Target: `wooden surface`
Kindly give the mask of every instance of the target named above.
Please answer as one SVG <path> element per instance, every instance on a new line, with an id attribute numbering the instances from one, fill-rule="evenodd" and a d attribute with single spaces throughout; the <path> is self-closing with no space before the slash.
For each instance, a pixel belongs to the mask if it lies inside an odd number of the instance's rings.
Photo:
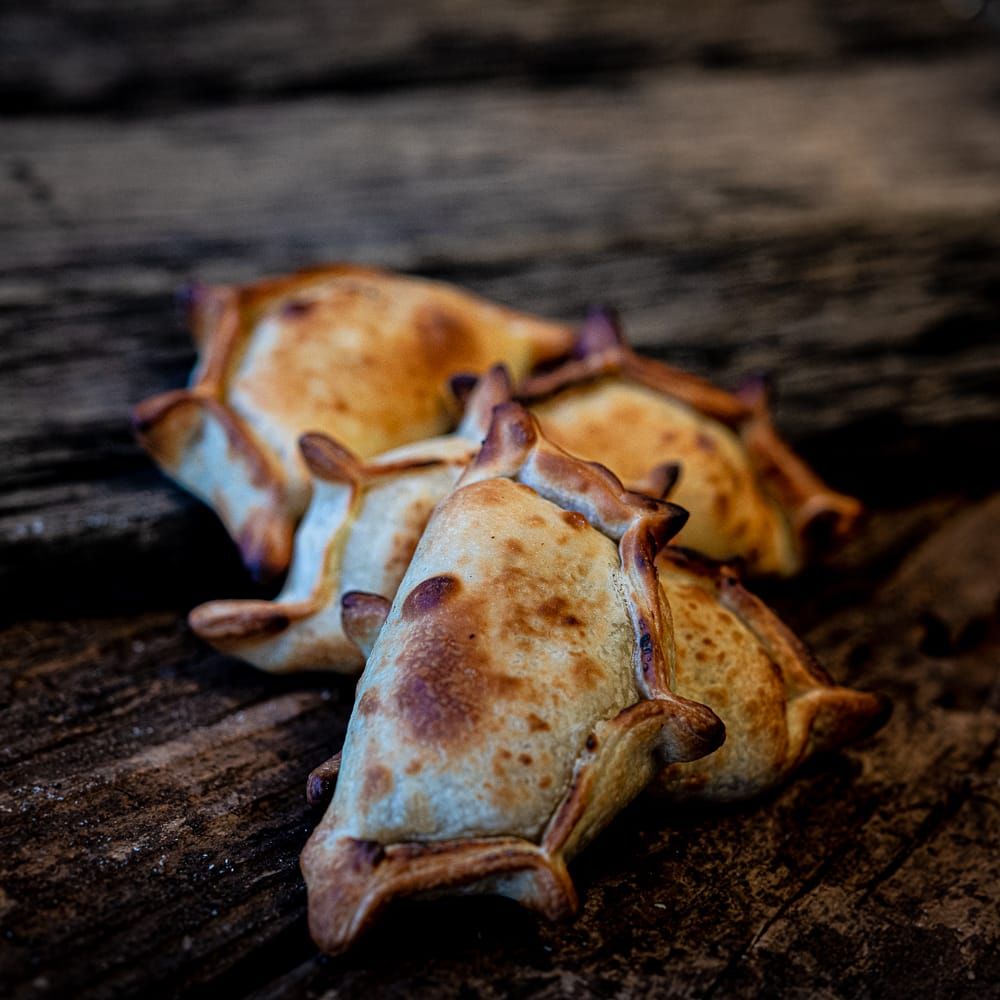
<path id="1" fill-rule="evenodd" d="M 309 4 L 206 2 L 182 13 L 169 4 L 11 2 L 0 10 L 0 586 L 0 994 L 19 996 L 232 995 L 258 997 L 390 995 L 1000 996 L 1000 767 L 997 763 L 1000 558 L 1000 53 L 986 16 L 965 23 L 939 3 L 618 4 L 428 3 Z M 838 679 L 890 694 L 896 711 L 885 731 L 854 752 L 814 762 L 792 786 L 752 807 L 694 811 L 643 798 L 574 866 L 584 905 L 576 923 L 551 927 L 499 900 L 402 905 L 356 954 L 332 962 L 317 957 L 306 932 L 297 855 L 319 814 L 304 804 L 304 775 L 341 745 L 353 685 L 327 676 L 271 678 L 205 650 L 184 628 L 182 613 L 199 599 L 250 592 L 227 540 L 211 515 L 164 481 L 130 440 L 128 404 L 184 381 L 194 355 L 170 301 L 183 279 L 238 280 L 332 258 L 362 259 L 453 280 L 520 307 L 572 319 L 592 300 L 618 304 L 634 339 L 648 350 L 731 385 L 751 370 L 775 373 L 782 429 L 836 486 L 858 493 L 874 511 L 860 537 L 826 566 L 765 592 Z"/>

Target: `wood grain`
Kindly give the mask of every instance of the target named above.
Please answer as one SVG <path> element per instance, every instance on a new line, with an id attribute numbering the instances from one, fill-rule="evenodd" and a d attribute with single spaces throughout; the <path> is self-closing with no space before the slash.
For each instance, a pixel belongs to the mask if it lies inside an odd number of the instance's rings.
<path id="1" fill-rule="evenodd" d="M 929 650 L 911 608 L 923 601 L 920 536 L 947 537 L 956 500 L 879 513 L 836 569 L 837 589 L 864 591 L 866 603 L 849 602 L 811 622 L 810 610 L 831 591 L 823 573 L 800 585 L 785 611 L 839 679 L 881 690 L 893 697 L 896 712 L 888 727 L 856 753 L 818 760 L 799 781 L 762 803 L 738 809 L 680 810 L 648 797 L 628 812 L 575 867 L 585 903 L 579 921 L 550 926 L 496 899 L 402 904 L 358 951 L 333 963 L 315 957 L 307 940 L 297 854 L 319 812 L 304 803 L 304 775 L 340 745 L 351 701 L 351 684 L 338 677 L 273 678 L 203 651 L 173 615 L 16 625 L 0 635 L 0 662 L 7 687 L 9 739 L 0 768 L 2 918 L 6 931 L 4 969 L 15 995 L 218 994 L 321 996 L 330 988 L 348 994 L 505 996 L 510 982 L 532 995 L 665 993 L 682 997 L 782 992 L 805 980 L 811 991 L 858 997 L 875 981 L 912 995 L 983 996 L 1000 973 L 995 915 L 1000 883 L 995 850 L 1000 810 L 995 794 L 1000 693 L 995 665 L 1000 635 L 993 610 L 973 644 Z M 993 502 L 960 514 L 970 529 L 998 533 L 998 506 Z M 979 569 L 963 559 L 946 565 L 957 594 L 971 591 Z"/>
<path id="2" fill-rule="evenodd" d="M 885 220 L 989 217 L 997 209 L 1000 156 L 995 95 L 1000 65 L 989 53 L 927 64 L 907 62 L 785 75 L 688 72 L 646 73 L 625 90 L 594 86 L 534 94 L 486 85 L 382 95 L 319 98 L 167 113 L 126 120 L 104 117 L 7 120 L 5 126 L 0 196 L 10 207 L 3 220 L 3 300 L 16 303 L 47 295 L 51 268 L 58 267 L 61 286 L 94 288 L 106 266 L 148 282 L 151 268 L 198 269 L 207 280 L 243 278 L 327 256 L 379 260 L 390 266 L 423 269 L 441 260 L 483 264 L 596 251 L 623 241 L 690 246 L 693 240 L 770 235 Z"/>
<path id="3" fill-rule="evenodd" d="M 45 109 L 119 109 L 196 100 L 234 101 L 271 93 L 291 99 L 305 92 L 338 90 L 367 91 L 484 79 L 513 79 L 548 86 L 605 76 L 614 79 L 642 67 L 685 64 L 724 68 L 813 66 L 905 53 L 929 57 L 987 47 L 992 43 L 985 25 L 964 20 L 933 0 L 856 0 L 835 4 L 773 0 L 748 6 L 733 0 L 664 5 L 625 0 L 609 5 L 591 0 L 560 0 L 537 5 L 509 0 L 483 5 L 463 0 L 429 0 L 418 7 L 395 0 L 343 0 L 333 6 L 314 0 L 290 4 L 275 0 L 220 0 L 181 7 L 149 0 L 123 6 L 103 0 L 71 5 L 9 0 L 0 9 L 0 109 L 10 112 Z M 57 58 L 37 58 L 40 50 L 59 54 Z"/>
<path id="4" fill-rule="evenodd" d="M 38 997 L 657 996 L 989 997 L 1000 990 L 998 589 L 1000 377 L 1000 71 L 989 11 L 963 21 L 960 4 L 923 0 L 677 4 L 431 0 L 424 4 L 201 0 L 195 5 L 7 0 L 0 10 L 0 637 L 0 995 Z M 353 698 L 352 683 L 328 676 L 269 677 L 207 651 L 184 628 L 182 612 L 200 599 L 251 592 L 230 545 L 211 513 L 164 481 L 130 439 L 126 412 L 137 399 L 184 382 L 194 357 L 170 298 L 183 280 L 239 281 L 337 257 L 361 259 L 459 282 L 491 297 L 550 316 L 574 317 L 593 301 L 617 304 L 641 347 L 731 386 L 750 371 L 776 374 L 781 428 L 836 486 L 860 494 L 874 512 L 858 538 L 822 566 L 763 592 L 840 680 L 888 693 L 896 711 L 885 731 L 851 753 L 817 760 L 788 788 L 744 809 L 676 810 L 649 796 L 632 807 L 575 866 L 584 906 L 577 922 L 553 927 L 496 899 L 401 904 L 358 952 L 332 962 L 317 956 L 307 934 L 297 856 L 319 814 L 304 803 L 305 774 L 340 747 Z"/>
<path id="5" fill-rule="evenodd" d="M 624 96 L 599 88 L 521 96 L 490 87 L 378 97 L 317 99 L 117 121 L 100 118 L 6 123 L 5 241 L 0 242 L 0 443 L 6 457 L 0 527 L 8 552 L 0 578 L 18 582 L 10 615 L 47 599 L 52 609 L 140 606 L 147 599 L 187 602 L 246 586 L 213 519 L 154 473 L 128 436 L 127 407 L 151 393 L 183 384 L 194 356 L 174 317 L 169 296 L 184 277 L 233 281 L 337 256 L 367 259 L 457 281 L 495 298 L 548 315 L 573 317 L 594 300 L 618 304 L 637 344 L 727 384 L 760 370 L 777 373 L 782 428 L 839 485 L 877 501 L 953 488 L 980 490 L 1000 485 L 994 465 L 964 458 L 987 448 L 997 427 L 1000 347 L 993 337 L 1000 293 L 995 217 L 1000 211 L 1000 133 L 993 94 L 1000 68 L 986 56 L 930 66 L 902 65 L 788 75 L 647 74 Z"/>

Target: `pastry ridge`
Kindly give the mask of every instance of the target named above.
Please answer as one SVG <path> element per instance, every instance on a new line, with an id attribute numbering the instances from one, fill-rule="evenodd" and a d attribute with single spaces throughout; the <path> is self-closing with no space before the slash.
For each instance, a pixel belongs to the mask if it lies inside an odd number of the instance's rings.
<path id="1" fill-rule="evenodd" d="M 748 379 L 736 394 L 731 394 L 698 377 L 636 353 L 625 343 L 616 315 L 610 310 L 593 310 L 579 331 L 573 357 L 559 367 L 529 378 L 519 387 L 519 398 L 531 406 L 552 438 L 572 450 L 587 452 L 614 468 L 627 460 L 632 469 L 629 486 L 659 496 L 676 485 L 678 473 L 683 493 L 686 486 L 683 456 L 676 471 L 652 457 L 644 473 L 621 450 L 620 441 L 595 441 L 578 421 L 597 407 L 635 407 L 647 410 L 646 437 L 663 432 L 653 449 L 664 458 L 678 459 L 676 438 L 691 437 L 687 457 L 708 476 L 695 505 L 690 496 L 681 501 L 692 506 L 692 522 L 687 531 L 700 539 L 696 546 L 715 558 L 745 557 L 751 570 L 789 575 L 799 569 L 804 557 L 822 543 L 841 539 L 850 533 L 862 512 L 857 500 L 829 489 L 776 433 L 770 414 L 765 383 L 760 379 Z M 737 446 L 744 453 L 751 479 L 738 488 L 720 453 Z M 697 415 L 703 426 L 670 425 L 682 414 L 652 413 L 654 398 Z M 744 522 L 737 519 L 727 528 L 724 520 L 740 502 L 744 506 Z M 745 497 L 732 492 L 750 488 L 753 507 Z M 753 521 L 745 521 L 755 509 L 757 537 L 753 540 Z M 709 516 L 716 518 L 718 525 L 709 532 Z M 641 395 L 649 390 L 655 397 Z"/>
<path id="2" fill-rule="evenodd" d="M 132 422 L 137 438 L 170 476 L 216 510 L 255 577 L 280 577 L 291 558 L 293 531 L 309 500 L 309 479 L 296 444 L 301 433 L 316 431 L 332 436 L 363 458 L 447 430 L 452 419 L 443 387 L 448 376 L 471 369 L 479 374 L 495 362 L 505 361 L 518 379 L 537 363 L 563 355 L 573 342 L 571 328 L 512 310 L 446 285 L 356 265 L 334 264 L 244 286 L 190 286 L 185 299 L 199 356 L 189 388 L 157 395 L 135 406 Z"/>
<path id="3" fill-rule="evenodd" d="M 194 609 L 188 617 L 192 630 L 221 651 L 242 658 L 263 669 L 280 672 L 304 669 L 329 669 L 345 673 L 359 673 L 377 630 L 378 601 L 388 606 L 434 504 L 452 488 L 488 431 L 494 406 L 510 398 L 511 384 L 506 369 L 500 364 L 475 381 L 475 387 L 466 395 L 464 416 L 455 433 L 402 447 L 365 461 L 325 434 L 309 433 L 300 437 L 300 448 L 313 480 L 312 498 L 298 532 L 286 586 L 274 601 L 234 600 L 211 601 Z M 358 591 L 367 593 L 344 604 L 342 598 Z"/>
<path id="4" fill-rule="evenodd" d="M 477 458 L 433 515 L 368 661 L 349 728 L 333 802 L 303 852 L 312 934 L 322 949 L 335 953 L 348 948 L 392 897 L 453 889 L 504 894 L 550 917 L 566 915 L 577 907 L 566 864 L 652 777 L 665 761 L 692 760 L 711 752 L 724 739 L 724 729 L 712 711 L 671 691 L 670 616 L 656 577 L 655 554 L 686 516 L 675 505 L 628 491 L 608 470 L 573 458 L 544 439 L 534 418 L 516 403 L 496 407 L 490 431 Z M 537 636 L 524 653 L 494 651 L 492 629 L 502 628 L 495 601 L 477 626 L 465 609 L 480 609 L 480 587 L 528 574 L 510 594 L 528 595 L 560 616 L 539 630 L 525 619 L 525 633 Z M 574 570 L 573 553 L 583 560 L 585 594 L 599 577 L 604 607 L 618 609 L 611 618 L 560 603 L 560 573 Z M 558 751 L 536 784 L 517 783 L 510 807 L 494 782 L 505 759 L 515 768 L 518 744 L 525 768 Z M 533 522 L 521 537 L 539 540 L 554 532 L 565 537 L 549 555 L 525 546 L 498 569 L 509 531 Z M 575 641 L 597 658 L 580 674 L 598 693 L 574 693 L 571 666 Z M 530 685 L 540 680 L 545 687 L 567 681 L 556 701 L 539 703 Z M 617 567 L 612 579 L 591 559 L 599 551 Z M 463 547 L 469 538 L 479 539 L 478 553 Z M 555 786 L 543 782 L 551 774 L 566 774 Z M 423 788 L 433 789 L 433 803 L 421 798 Z"/>
<path id="5" fill-rule="evenodd" d="M 673 610 L 677 648 L 677 690 L 712 706 L 727 723 L 727 744 L 718 752 L 683 769 L 667 767 L 654 786 L 674 798 L 737 802 L 752 798 L 782 783 L 813 753 L 833 751 L 876 732 L 888 719 L 891 707 L 884 695 L 838 686 L 802 642 L 766 604 L 744 587 L 736 568 L 671 545 L 657 555 L 661 583 Z"/>

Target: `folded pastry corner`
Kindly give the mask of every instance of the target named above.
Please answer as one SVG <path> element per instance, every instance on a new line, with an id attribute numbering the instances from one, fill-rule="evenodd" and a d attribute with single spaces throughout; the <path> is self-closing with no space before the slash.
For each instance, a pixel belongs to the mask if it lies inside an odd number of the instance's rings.
<path id="1" fill-rule="evenodd" d="M 684 767 L 666 767 L 653 786 L 673 798 L 729 802 L 750 799 L 785 781 L 812 753 L 834 750 L 876 732 L 889 717 L 890 704 L 884 695 L 837 686 L 804 645 L 766 605 L 742 586 L 738 574 L 730 567 L 674 547 L 667 547 L 656 558 L 660 581 L 671 607 L 676 651 L 676 692 L 710 705 L 728 727 L 726 743 L 711 755 Z"/>
<path id="2" fill-rule="evenodd" d="M 432 515 L 368 658 L 337 770 L 333 800 L 302 854 L 312 936 L 325 952 L 347 949 L 390 901 L 399 896 L 447 891 L 502 894 L 553 919 L 573 912 L 577 901 L 565 864 L 668 763 L 696 759 L 714 750 L 724 739 L 724 727 L 708 708 L 673 693 L 670 618 L 657 578 L 655 553 L 683 522 L 684 513 L 672 504 L 628 492 L 608 470 L 573 458 L 544 440 L 533 417 L 515 403 L 496 408 L 490 432 L 477 458 Z"/>
<path id="3" fill-rule="evenodd" d="M 133 423 L 137 438 L 172 478 L 214 508 L 239 546 L 245 562 L 258 577 L 279 576 L 288 567 L 294 527 L 309 501 L 309 471 L 297 443 L 302 433 L 315 432 L 330 436 L 362 458 L 445 432 L 452 422 L 443 388 L 448 377 L 459 372 L 481 373 L 496 362 L 506 362 L 515 378 L 523 377 L 535 364 L 567 353 L 573 340 L 570 328 L 508 309 L 443 284 L 340 263 L 241 287 L 193 287 L 188 297 L 190 322 L 200 356 L 189 387 L 150 398 L 134 408 Z"/>
<path id="4" fill-rule="evenodd" d="M 487 435 L 494 407 L 511 399 L 511 381 L 504 365 L 495 365 L 479 379 L 456 375 L 453 392 L 466 404 L 463 419 L 454 433 L 394 449 L 366 462 L 323 433 L 304 434 L 299 445 L 312 479 L 311 501 L 295 535 L 293 559 L 284 588 L 274 601 L 216 600 L 193 609 L 188 624 L 200 637 L 221 651 L 273 672 L 313 669 L 359 673 L 370 644 L 367 637 L 372 624 L 372 613 L 395 594 L 425 525 L 438 501 L 451 490 Z M 342 598 L 355 592 L 363 594 L 342 606 Z"/>
<path id="5" fill-rule="evenodd" d="M 775 433 L 761 380 L 748 381 L 738 395 L 730 394 L 697 377 L 635 353 L 623 340 L 616 315 L 609 310 L 594 310 L 578 332 L 574 357 L 559 367 L 528 379 L 519 390 L 550 438 L 573 453 L 606 464 L 631 489 L 668 496 L 692 512 L 678 542 L 718 559 L 741 558 L 752 573 L 787 575 L 795 574 L 818 541 L 846 536 L 861 513 L 858 501 L 830 490 Z"/>

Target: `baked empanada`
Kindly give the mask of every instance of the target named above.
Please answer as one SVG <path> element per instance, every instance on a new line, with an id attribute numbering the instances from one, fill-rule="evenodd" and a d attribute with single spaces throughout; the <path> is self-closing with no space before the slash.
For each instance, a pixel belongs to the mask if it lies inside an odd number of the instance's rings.
<path id="1" fill-rule="evenodd" d="M 669 610 L 662 598 L 654 563 L 656 551 L 681 523 L 684 513 L 668 503 L 628 493 L 606 469 L 574 459 L 545 441 L 530 415 L 514 403 L 497 408 L 488 439 L 455 490 L 437 505 L 367 661 L 339 764 L 335 762 L 317 777 L 329 781 L 340 766 L 333 801 L 302 855 L 313 937 L 326 952 L 348 947 L 387 903 L 396 896 L 444 890 L 503 894 L 552 918 L 574 911 L 577 900 L 565 864 L 648 782 L 665 761 L 694 760 L 721 743 L 723 728 L 711 710 L 671 693 L 672 646 Z M 372 607 L 345 601 L 345 626 L 373 635 Z"/>
<path id="2" fill-rule="evenodd" d="M 303 455 L 313 477 L 312 500 L 296 532 L 293 559 L 284 588 L 275 601 L 227 600 L 209 602 L 193 610 L 188 620 L 195 633 L 221 650 L 274 673 L 316 668 L 356 674 L 365 665 L 362 651 L 343 631 L 340 600 L 347 592 L 362 591 L 392 599 L 435 504 L 450 492 L 486 437 L 494 407 L 510 400 L 511 385 L 504 366 L 496 366 L 479 380 L 468 396 L 464 419 L 455 433 L 398 448 L 365 462 L 322 434 L 306 434 L 301 441 Z"/>
<path id="3" fill-rule="evenodd" d="M 445 432 L 453 422 L 442 390 L 448 377 L 459 372 L 482 373 L 494 363 L 505 362 L 518 379 L 537 363 L 566 353 L 573 337 L 570 328 L 518 313 L 442 284 L 349 265 L 335 265 L 247 286 L 196 288 L 191 298 L 191 319 L 200 357 L 189 388 L 149 398 L 134 409 L 134 424 L 139 440 L 173 478 L 215 509 L 239 545 L 245 563 L 258 577 L 284 573 L 291 555 L 294 528 L 309 500 L 309 474 L 297 445 L 305 432 L 325 433 L 362 458 Z"/>
<path id="4" fill-rule="evenodd" d="M 727 801 L 747 800 L 781 783 L 814 752 L 833 750 L 878 730 L 889 715 L 889 702 L 880 695 L 836 686 L 804 646 L 767 606 L 743 587 L 735 570 L 670 546 L 657 556 L 658 575 L 671 607 L 676 654 L 676 692 L 709 705 L 726 724 L 726 743 L 711 755 L 684 767 L 668 766 L 653 786 L 675 798 Z"/>
<path id="5" fill-rule="evenodd" d="M 521 392 L 549 438 L 572 453 L 602 463 L 619 476 L 628 488 L 670 498 L 690 511 L 691 517 L 676 541 L 716 559 L 742 558 L 750 573 L 791 575 L 800 569 L 810 542 L 820 534 L 843 536 L 861 513 L 856 500 L 829 490 L 773 431 L 761 382 L 748 383 L 739 397 L 729 394 L 696 377 L 634 353 L 622 340 L 615 316 L 607 311 L 594 311 L 581 328 L 573 360 L 552 371 L 528 380 Z"/>

